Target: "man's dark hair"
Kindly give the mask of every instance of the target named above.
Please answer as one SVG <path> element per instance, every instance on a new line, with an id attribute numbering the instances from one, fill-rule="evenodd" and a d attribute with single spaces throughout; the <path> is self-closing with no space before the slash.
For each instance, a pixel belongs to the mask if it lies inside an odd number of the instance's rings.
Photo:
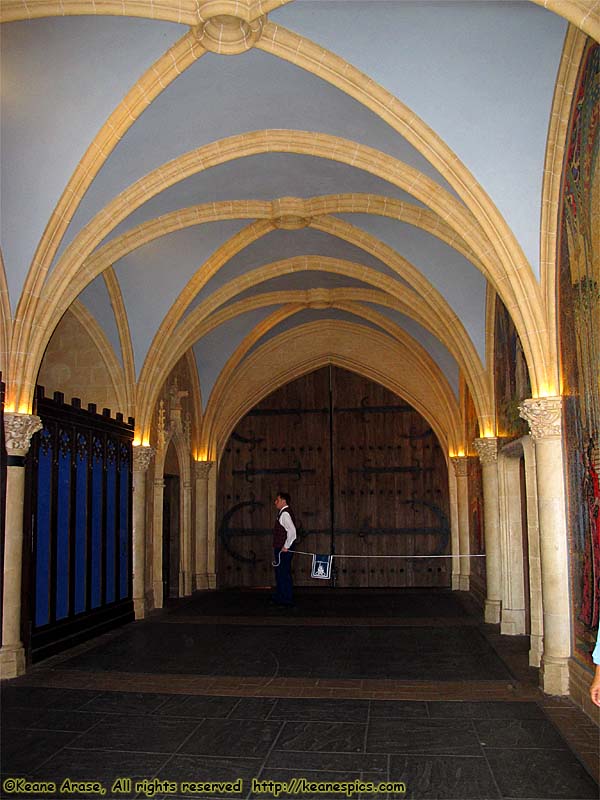
<path id="1" fill-rule="evenodd" d="M 289 494 L 285 492 L 281 491 L 279 491 L 277 496 L 281 497 L 286 503 L 287 505 L 291 505 L 291 498 Z"/>

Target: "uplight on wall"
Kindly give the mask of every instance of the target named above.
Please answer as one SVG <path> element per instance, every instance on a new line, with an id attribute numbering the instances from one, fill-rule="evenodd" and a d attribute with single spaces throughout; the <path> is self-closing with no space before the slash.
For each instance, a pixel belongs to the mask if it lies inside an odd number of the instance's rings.
<path id="1" fill-rule="evenodd" d="M 463 448 L 460 449 L 456 451 L 450 450 L 449 453 L 450 458 L 461 458 L 465 456 L 465 453 Z"/>

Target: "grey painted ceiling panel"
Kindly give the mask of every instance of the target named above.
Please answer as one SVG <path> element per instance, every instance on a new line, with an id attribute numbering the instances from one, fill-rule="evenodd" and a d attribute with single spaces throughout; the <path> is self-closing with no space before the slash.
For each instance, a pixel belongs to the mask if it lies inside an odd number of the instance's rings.
<path id="1" fill-rule="evenodd" d="M 275 326 L 256 343 L 249 351 L 248 356 L 249 356 L 266 343 L 274 338 L 299 326 L 313 322 L 330 320 L 348 322 L 361 325 L 379 332 L 385 332 L 382 328 L 360 317 L 342 310 L 334 309 L 304 309 L 280 322 Z"/>
<path id="2" fill-rule="evenodd" d="M 211 54 L 204 55 L 169 85 L 128 131 L 94 181 L 71 223 L 70 237 L 119 192 L 160 165 L 210 142 L 237 134 L 266 129 L 287 129 L 312 130 L 343 137 L 383 151 L 415 167 L 448 188 L 445 182 L 422 155 L 377 116 L 361 104 L 319 78 L 271 55 L 256 50 L 231 58 L 225 58 Z"/>
<path id="3" fill-rule="evenodd" d="M 328 289 L 345 288 L 360 288 L 373 289 L 371 286 L 362 281 L 333 273 L 321 272 L 313 272 L 309 273 L 294 273 L 278 277 L 264 282 L 257 286 L 240 293 L 230 302 L 234 302 L 249 297 L 253 297 L 267 292 L 303 290 L 310 288 L 324 288 Z"/>
<path id="4" fill-rule="evenodd" d="M 7 269 L 12 307 L 16 306 L 25 275 L 47 222 L 73 171 L 100 128 L 134 83 L 172 43 L 186 32 L 185 26 L 139 19 L 104 17 L 63 17 L 10 23 L 2 26 L 1 69 L 2 82 L 1 151 L 2 248 Z"/>
<path id="5" fill-rule="evenodd" d="M 120 282 L 130 324 L 136 371 L 138 376 L 154 335 L 168 310 L 188 281 L 209 255 L 239 230 L 243 226 L 238 221 L 212 223 L 183 230 L 161 238 L 131 253 L 115 265 L 115 271 Z"/>
<path id="6" fill-rule="evenodd" d="M 204 408 L 207 404 L 214 385 L 226 363 L 249 333 L 276 309 L 276 305 L 244 313 L 228 321 L 205 336 L 193 346 L 199 377 Z"/>
<path id="7" fill-rule="evenodd" d="M 467 259 L 432 235 L 418 228 L 388 218 L 359 214 L 339 215 L 352 223 L 363 227 L 373 235 L 392 247 L 415 266 L 445 298 L 460 319 L 475 345 L 482 360 L 485 364 L 485 335 L 486 279 Z"/>
<path id="8" fill-rule="evenodd" d="M 253 199 L 267 201 L 286 196 L 306 198 L 337 193 L 370 193 L 394 198 L 423 208 L 415 198 L 382 179 L 354 167 L 320 158 L 295 154 L 268 153 L 248 157 L 214 167 L 192 176 L 162 192 L 144 204 L 117 227 L 108 240 L 146 221 L 173 211 L 203 203 Z"/>
<path id="9" fill-rule="evenodd" d="M 377 304 L 365 303 L 389 319 L 420 343 L 442 370 L 458 401 L 459 393 L 459 368 L 455 359 L 446 347 L 432 333 L 415 321 L 405 315 L 394 310 Z"/>
<path id="10" fill-rule="evenodd" d="M 119 335 L 116 321 L 107 287 L 103 277 L 100 275 L 88 285 L 78 298 L 99 323 L 110 342 L 117 358 L 123 365 L 123 359 Z"/>
<path id="11" fill-rule="evenodd" d="M 564 19 L 531 3 L 487 0 L 483 2 L 375 2 L 293 2 L 270 13 L 270 19 L 304 36 L 342 56 L 405 103 L 451 147 L 486 190 L 515 233 L 536 274 L 539 270 L 539 223 L 545 150 L 551 104 L 567 23 Z"/>
<path id="12" fill-rule="evenodd" d="M 207 284 L 187 309 L 186 314 L 218 288 L 254 269 L 276 261 L 297 256 L 316 255 L 346 259 L 378 270 L 389 276 L 401 281 L 394 272 L 378 260 L 357 247 L 323 232 L 307 228 L 294 231 L 276 230 L 258 240 L 230 260 Z M 308 274 L 303 288 L 308 288 L 312 285 L 312 279 Z"/>

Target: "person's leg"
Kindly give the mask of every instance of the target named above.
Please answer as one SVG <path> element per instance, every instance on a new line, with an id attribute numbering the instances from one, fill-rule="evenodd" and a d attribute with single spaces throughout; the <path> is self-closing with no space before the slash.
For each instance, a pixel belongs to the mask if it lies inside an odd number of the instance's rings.
<path id="1" fill-rule="evenodd" d="M 285 553 L 281 553 L 281 564 L 280 568 L 281 573 L 280 584 L 278 591 L 280 602 L 285 605 L 293 605 L 293 590 L 291 570 L 291 566 L 293 554 L 291 551 Z"/>
<path id="2" fill-rule="evenodd" d="M 282 553 L 279 548 L 274 548 L 274 563 L 278 565 L 275 568 L 275 590 L 272 596 L 272 601 L 279 604 L 283 603 L 283 591 L 285 587 L 284 575 L 283 574 L 283 557 L 286 555 Z"/>

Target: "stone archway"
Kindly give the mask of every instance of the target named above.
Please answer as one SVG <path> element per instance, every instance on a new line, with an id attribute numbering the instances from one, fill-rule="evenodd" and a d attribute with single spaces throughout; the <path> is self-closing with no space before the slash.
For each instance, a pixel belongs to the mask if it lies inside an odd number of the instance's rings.
<path id="1" fill-rule="evenodd" d="M 176 454 L 180 477 L 179 508 L 179 596 L 186 596 L 192 593 L 193 564 L 192 559 L 192 521 L 191 517 L 192 499 L 190 420 L 182 421 L 180 398 L 188 392 L 179 392 L 176 380 L 169 390 L 168 422 L 166 422 L 166 413 L 164 401 L 160 402 L 158 411 L 157 442 L 155 461 L 153 506 L 153 541 L 152 576 L 154 607 L 159 608 L 164 606 L 163 585 L 163 526 L 165 477 L 165 464 L 168 448 L 172 444 Z"/>

